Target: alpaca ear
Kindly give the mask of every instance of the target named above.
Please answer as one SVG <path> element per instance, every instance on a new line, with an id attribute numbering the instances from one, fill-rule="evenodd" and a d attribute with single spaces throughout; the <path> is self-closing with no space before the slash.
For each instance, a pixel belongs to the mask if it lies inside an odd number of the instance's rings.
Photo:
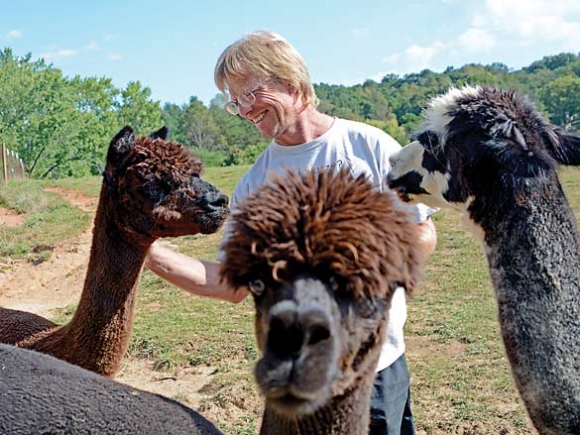
<path id="1" fill-rule="evenodd" d="M 168 129 L 165 125 L 158 130 L 153 132 L 148 136 L 152 139 L 159 139 L 166 140 L 168 135 Z"/>
<path id="2" fill-rule="evenodd" d="M 513 121 L 508 119 L 496 129 L 496 132 L 499 132 L 502 137 L 509 140 L 519 151 L 526 153 L 531 152 L 520 130 L 517 126 Z"/>
<path id="3" fill-rule="evenodd" d="M 110 184 L 114 179 L 116 174 L 120 169 L 125 159 L 124 158 L 132 148 L 135 142 L 135 136 L 132 128 L 128 126 L 125 126 L 115 135 L 110 144 L 107 155 L 106 162 L 106 166 L 103 174 L 106 182 Z"/>
<path id="4" fill-rule="evenodd" d="M 580 166 L 580 137 L 568 133 L 561 129 L 557 129 L 552 132 L 554 137 L 549 137 L 552 146 L 549 150 L 551 156 L 561 164 L 573 166 Z"/>
<path id="5" fill-rule="evenodd" d="M 110 144 L 109 150 L 109 154 L 124 154 L 131 149 L 135 142 L 135 136 L 133 130 L 130 126 L 124 126 L 115 136 L 112 140 Z"/>

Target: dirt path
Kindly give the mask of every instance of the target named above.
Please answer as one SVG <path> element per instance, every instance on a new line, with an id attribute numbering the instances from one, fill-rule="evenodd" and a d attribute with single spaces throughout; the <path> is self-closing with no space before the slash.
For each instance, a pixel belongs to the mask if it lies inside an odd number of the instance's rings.
<path id="1" fill-rule="evenodd" d="M 24 217 L 15 212 L 11 210 L 0 207 L 0 227 L 13 227 L 21 225 L 24 221 Z"/>
<path id="2" fill-rule="evenodd" d="M 55 308 L 61 308 L 76 302 L 80 295 L 88 262 L 92 228 L 77 237 L 52 247 L 52 252 L 48 260 L 40 263 L 33 263 L 22 261 L 11 264 L 0 273 L 0 306 L 33 312 L 43 316 L 51 316 Z M 61 189 L 46 189 L 62 195 L 74 205 L 88 212 L 94 212 L 96 205 L 96 199 L 84 197 L 78 193 Z M 11 226 L 22 224 L 25 217 L 18 215 L 18 219 L 14 218 L 9 221 Z M 8 215 L 5 210 L 4 215 L 0 211 L 0 216 Z"/>
<path id="3" fill-rule="evenodd" d="M 77 237 L 55 245 L 49 259 L 37 264 L 23 261 L 3 265 L 0 269 L 0 306 L 32 312 L 47 317 L 53 316 L 55 309 L 62 308 L 77 302 L 80 296 L 88 263 L 92 233 L 91 228 Z M 192 407 L 198 407 L 201 400 L 205 397 L 199 392 L 211 379 L 212 367 L 178 369 L 173 372 L 163 373 L 153 371 L 151 364 L 143 360 L 125 359 L 116 380 L 144 390 L 151 391 L 180 401 Z M 94 213 L 98 199 L 83 196 L 77 192 L 56 188 L 46 189 L 61 195 L 72 204 L 86 211 Z M 24 218 L 8 210 L 0 208 L 0 225 L 16 226 L 23 224 Z"/>

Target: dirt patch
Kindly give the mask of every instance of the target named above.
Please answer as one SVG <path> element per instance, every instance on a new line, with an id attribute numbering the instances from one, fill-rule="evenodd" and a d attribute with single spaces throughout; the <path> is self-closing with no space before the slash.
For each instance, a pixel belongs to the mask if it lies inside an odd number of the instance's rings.
<path id="1" fill-rule="evenodd" d="M 70 190 L 65 189 L 57 187 L 49 187 L 44 189 L 45 191 L 59 194 L 71 204 L 80 208 L 81 210 L 95 213 L 98 200 L 95 198 L 86 196 L 76 191 Z"/>
<path id="2" fill-rule="evenodd" d="M 48 260 L 38 263 L 34 263 L 23 261 L 15 262 L 7 267 L 0 275 L 0 305 L 4 307 L 28 311 L 47 317 L 53 316 L 55 309 L 65 307 L 78 301 L 86 272 L 90 250 L 91 232 L 90 229 L 78 237 L 61 244 L 52 247 L 52 254 Z"/>
<path id="3" fill-rule="evenodd" d="M 120 372 L 115 379 L 118 381 L 148 391 L 178 400 L 187 405 L 194 408 L 199 408 L 201 401 L 207 396 L 202 393 L 211 382 L 215 369 L 211 367 L 196 367 L 178 368 L 170 372 L 157 372 L 153 370 L 153 363 L 144 360 L 128 359 L 124 361 Z"/>
<path id="4" fill-rule="evenodd" d="M 47 317 L 53 316 L 55 309 L 62 308 L 77 302 L 80 296 L 88 263 L 92 233 L 92 227 L 79 236 L 56 245 L 48 247 L 52 252 L 48 260 L 38 263 L 22 261 L 17 261 L 3 268 L 0 278 L 0 306 L 32 312 Z M 76 206 L 88 212 L 94 212 L 96 205 L 95 198 L 86 197 L 76 192 L 53 188 L 49 188 L 45 190 L 59 194 Z M 26 216 L 20 214 L 22 222 Z"/>
<path id="5" fill-rule="evenodd" d="M 16 227 L 21 225 L 24 223 L 25 217 L 24 215 L 16 213 L 13 210 L 0 207 L 0 227 Z"/>

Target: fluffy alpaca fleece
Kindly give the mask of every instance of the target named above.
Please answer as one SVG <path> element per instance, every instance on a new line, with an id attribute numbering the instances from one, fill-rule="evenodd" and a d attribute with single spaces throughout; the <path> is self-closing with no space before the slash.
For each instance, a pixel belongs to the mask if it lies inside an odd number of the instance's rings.
<path id="1" fill-rule="evenodd" d="M 245 200 L 232 214 L 230 234 L 223 247 L 225 255 L 220 276 L 235 288 L 247 287 L 253 296 L 256 310 L 255 325 L 257 341 L 262 354 L 254 371 L 257 383 L 266 400 L 261 433 L 282 435 L 367 434 L 369 426 L 369 402 L 375 370 L 386 328 L 393 291 L 402 285 L 410 294 L 416 286 L 421 260 L 416 244 L 417 226 L 411 222 L 407 213 L 396 207 L 393 193 L 382 193 L 374 189 L 364 176 L 355 177 L 345 170 L 339 172 L 325 171 L 291 172 L 274 179 Z"/>
<path id="2" fill-rule="evenodd" d="M 149 247 L 158 238 L 200 233 L 212 233 L 218 230 L 228 214 L 228 198 L 211 185 L 200 179 L 202 162 L 180 145 L 164 140 L 168 130 L 164 128 L 147 137 L 135 137 L 130 127 L 124 127 L 113 139 L 109 147 L 99 203 L 95 218 L 92 243 L 88 268 L 79 304 L 71 321 L 65 325 L 57 325 L 39 316 L 22 311 L 0 308 L 0 342 L 43 352 L 111 378 L 117 372 L 128 345 L 132 329 L 135 300 L 141 269 Z"/>
<path id="3" fill-rule="evenodd" d="M 425 124 L 416 141 L 408 145 L 391 159 L 392 167 L 388 183 L 403 199 L 462 210 L 471 230 L 480 238 L 486 254 L 498 305 L 498 315 L 504 344 L 516 384 L 533 423 L 541 434 L 580 434 L 580 245 L 575 218 L 562 190 L 556 170 L 557 164 L 580 165 L 580 139 L 546 122 L 529 101 L 513 92 L 489 88 L 471 87 L 453 90 L 432 100 L 425 114 Z"/>
<path id="4" fill-rule="evenodd" d="M 8 435 L 52 434 L 67 435 L 162 435 L 217 435 L 222 434 L 214 425 L 198 413 L 173 400 L 121 384 L 47 355 L 7 345 L 0 345 L 0 433 Z"/>

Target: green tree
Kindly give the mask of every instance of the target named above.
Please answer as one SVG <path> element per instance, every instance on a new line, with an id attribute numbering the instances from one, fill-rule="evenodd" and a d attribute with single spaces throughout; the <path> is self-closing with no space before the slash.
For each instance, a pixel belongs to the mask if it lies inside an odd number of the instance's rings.
<path id="1" fill-rule="evenodd" d="M 182 122 L 182 129 L 185 139 L 187 145 L 205 150 L 215 151 L 221 149 L 220 134 L 219 129 L 214 120 L 209 113 L 208 109 L 204 105 L 197 97 L 191 97 L 188 105 L 184 110 L 181 118 Z"/>
<path id="2" fill-rule="evenodd" d="M 102 172 L 105 155 L 110 139 L 122 126 L 118 119 L 118 114 L 116 108 L 116 101 L 120 92 L 114 86 L 110 78 L 83 78 L 76 76 L 71 83 L 77 97 L 76 104 L 77 110 L 80 114 L 79 125 L 78 142 L 82 148 L 83 160 L 85 166 L 81 171 L 80 167 L 74 172 L 78 175 L 87 171 L 95 175 Z"/>
<path id="3" fill-rule="evenodd" d="M 68 174 L 68 171 L 58 171 L 60 167 L 74 159 L 77 151 L 70 147 L 77 131 L 76 124 L 78 117 L 74 102 L 74 94 L 59 70 L 46 66 L 43 61 L 32 62 L 30 55 L 15 57 L 10 49 L 5 49 L 0 54 L 0 119 L 2 140 L 7 142 L 18 153 L 25 163 L 27 172 L 34 177 L 44 177 Z"/>
<path id="4" fill-rule="evenodd" d="M 163 124 L 163 117 L 159 102 L 151 100 L 151 90 L 147 87 L 142 87 L 139 81 L 134 81 L 127 84 L 126 88 L 120 92 L 118 99 L 115 104 L 118 111 L 118 123 L 120 126 L 125 125 L 129 125 L 139 134 L 147 134 L 160 128 Z"/>
<path id="5" fill-rule="evenodd" d="M 567 76 L 559 77 L 539 90 L 538 95 L 547 111 L 552 122 L 563 127 L 568 130 L 572 130 L 574 125 L 580 120 L 580 79 L 578 76 Z"/>
<path id="6" fill-rule="evenodd" d="M 181 127 L 183 122 L 182 120 L 183 114 L 183 109 L 176 104 L 172 103 L 165 103 L 163 107 L 162 112 L 163 120 L 165 125 L 169 130 L 169 135 L 170 139 L 176 142 L 181 143 L 185 143 L 185 136 L 182 131 Z"/>

